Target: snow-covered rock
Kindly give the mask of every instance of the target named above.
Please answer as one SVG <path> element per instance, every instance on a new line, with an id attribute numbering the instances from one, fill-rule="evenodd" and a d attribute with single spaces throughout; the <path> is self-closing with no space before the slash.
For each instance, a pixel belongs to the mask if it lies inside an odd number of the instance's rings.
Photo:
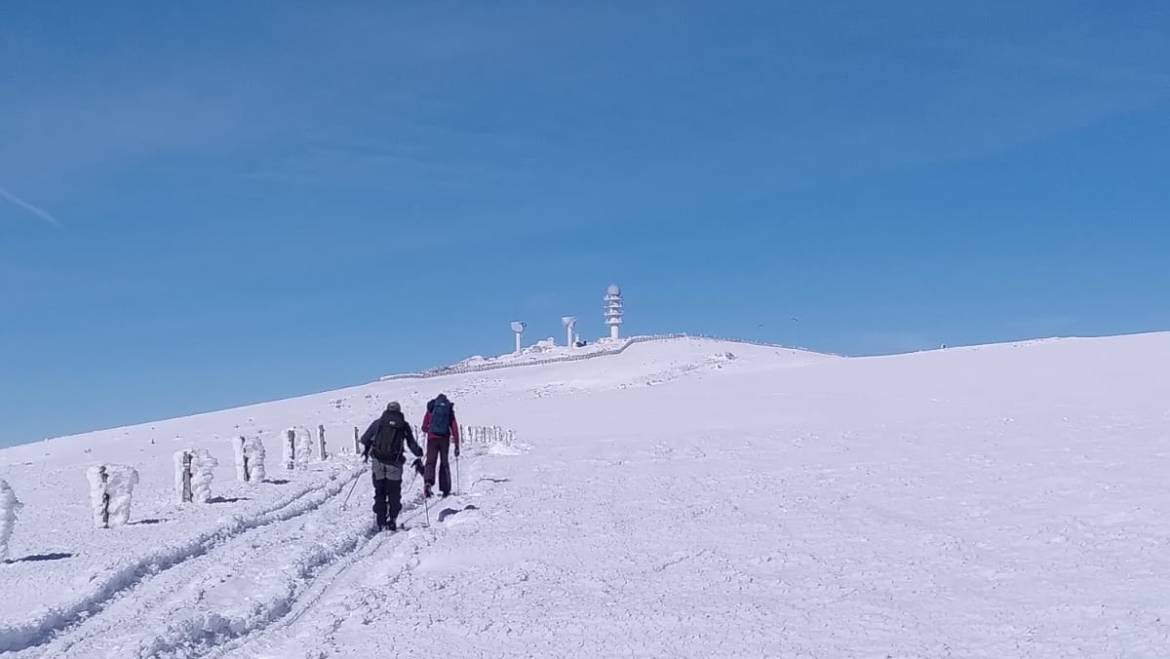
<path id="1" fill-rule="evenodd" d="M 6 481 L 0 479 L 0 561 L 7 559 L 9 541 L 13 533 L 19 510 L 24 506 L 22 504 Z"/>
<path id="2" fill-rule="evenodd" d="M 133 492 L 139 480 L 138 472 L 133 467 L 122 465 L 100 465 L 91 467 L 86 471 L 90 487 L 90 502 L 95 525 L 100 528 L 107 526 L 105 516 L 108 512 L 108 527 L 112 528 L 128 524 Z"/>
<path id="3" fill-rule="evenodd" d="M 235 456 L 235 465 L 237 478 L 240 482 L 253 483 L 262 483 L 266 476 L 265 469 L 265 450 L 261 438 L 256 436 L 233 438 L 232 443 Z"/>

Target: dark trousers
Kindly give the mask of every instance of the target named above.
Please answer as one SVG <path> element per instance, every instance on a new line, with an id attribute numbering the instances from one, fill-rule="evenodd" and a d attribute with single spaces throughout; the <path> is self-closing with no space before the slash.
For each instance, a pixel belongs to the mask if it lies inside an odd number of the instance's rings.
<path id="1" fill-rule="evenodd" d="M 451 441 L 450 437 L 430 436 L 427 442 L 427 456 L 424 474 L 424 481 L 429 486 L 433 486 L 435 482 L 436 463 L 438 463 L 439 489 L 445 495 L 451 491 L 451 481 L 449 461 L 449 450 Z"/>
<path id="2" fill-rule="evenodd" d="M 401 510 L 401 496 L 402 480 L 374 479 L 374 502 L 373 509 L 379 527 L 385 526 L 388 520 L 396 520 Z"/>

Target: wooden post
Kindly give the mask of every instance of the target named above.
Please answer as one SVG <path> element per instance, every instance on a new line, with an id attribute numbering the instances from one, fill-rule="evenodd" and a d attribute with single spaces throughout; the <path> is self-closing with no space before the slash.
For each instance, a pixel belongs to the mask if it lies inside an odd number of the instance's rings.
<path id="1" fill-rule="evenodd" d="M 296 456 L 296 450 L 295 429 L 289 429 L 286 434 L 287 434 L 286 440 L 288 444 L 288 454 L 289 458 L 285 468 L 290 471 L 295 470 Z"/>
<path id="2" fill-rule="evenodd" d="M 354 451 L 355 455 L 359 455 L 361 452 L 359 432 L 359 428 L 356 426 L 354 426 Z"/>
<path id="3" fill-rule="evenodd" d="M 239 439 L 241 449 L 241 453 L 243 465 L 244 477 L 244 482 L 251 482 L 251 472 L 248 453 L 247 452 L 247 446 L 245 436 L 240 436 Z"/>
<path id="4" fill-rule="evenodd" d="M 192 481 L 192 465 L 193 457 L 190 451 L 184 451 L 182 462 L 182 489 L 181 498 L 183 503 L 188 503 L 193 501 Z"/>
<path id="5" fill-rule="evenodd" d="M 323 461 L 327 460 L 326 439 L 325 429 L 323 425 L 318 425 L 318 437 L 319 459 Z"/>
<path id="6" fill-rule="evenodd" d="M 110 497 L 108 491 L 108 475 L 105 465 L 99 467 L 99 473 L 103 489 L 102 496 L 102 518 L 103 528 L 109 529 L 109 509 Z"/>

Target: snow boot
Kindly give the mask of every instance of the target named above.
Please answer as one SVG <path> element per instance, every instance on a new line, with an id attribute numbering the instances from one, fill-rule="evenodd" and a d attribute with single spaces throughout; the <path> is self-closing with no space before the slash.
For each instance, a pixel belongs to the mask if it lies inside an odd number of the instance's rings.
<path id="1" fill-rule="evenodd" d="M 397 529 L 397 525 L 395 520 L 389 520 L 386 524 L 384 529 L 394 533 Z"/>

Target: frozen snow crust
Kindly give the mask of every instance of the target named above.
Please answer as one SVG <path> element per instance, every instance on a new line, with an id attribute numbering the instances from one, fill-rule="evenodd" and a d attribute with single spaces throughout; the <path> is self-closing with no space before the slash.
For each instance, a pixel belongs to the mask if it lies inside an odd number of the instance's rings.
<path id="1" fill-rule="evenodd" d="M 1068 339 L 963 348 L 882 358 L 848 359 L 768 346 L 689 337 L 637 342 L 604 357 L 385 381 L 322 394 L 0 450 L 0 475 L 24 503 L 0 572 L 0 649 L 15 657 L 221 657 L 432 656 L 438 647 L 448 656 L 675 656 L 880 657 L 1167 656 L 1170 520 L 1170 380 L 1161 373 L 1170 356 L 1170 334 Z M 404 482 L 407 532 L 373 534 L 369 477 L 351 454 L 353 425 L 365 426 L 392 399 L 417 423 L 426 400 L 441 391 L 453 397 L 462 423 L 515 430 L 482 434 L 463 451 L 460 495 L 420 507 L 419 482 Z M 331 458 L 290 471 L 270 468 L 265 482 L 240 483 L 231 455 L 236 437 L 259 438 L 273 451 L 289 427 L 326 428 Z M 95 529 L 85 472 L 96 464 L 128 465 L 140 474 L 126 526 Z M 173 453 L 187 448 L 216 455 L 213 496 L 201 505 L 176 504 Z"/>

